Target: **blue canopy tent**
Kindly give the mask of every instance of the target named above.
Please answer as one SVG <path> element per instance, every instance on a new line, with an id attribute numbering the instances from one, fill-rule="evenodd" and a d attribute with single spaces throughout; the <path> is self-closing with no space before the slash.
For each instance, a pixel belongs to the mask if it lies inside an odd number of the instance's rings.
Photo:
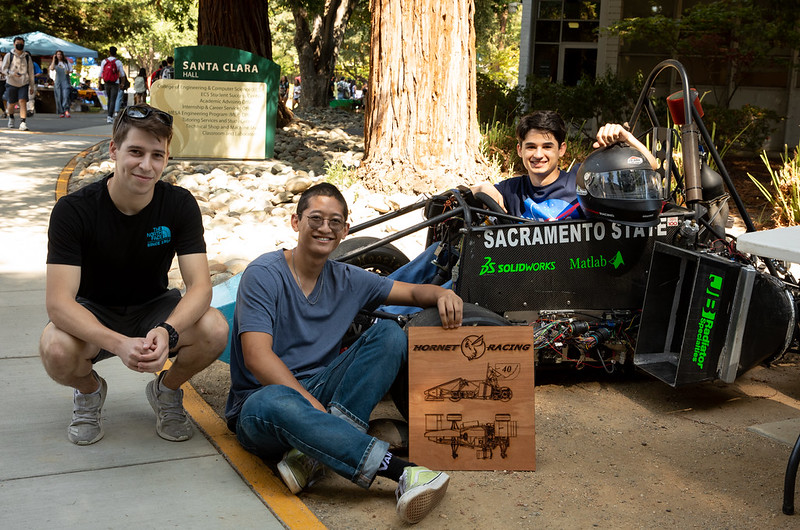
<path id="1" fill-rule="evenodd" d="M 83 47 L 60 38 L 37 31 L 23 34 L 0 38 L 0 52 L 10 52 L 13 48 L 13 41 L 16 36 L 22 37 L 25 41 L 25 50 L 34 56 L 51 56 L 58 50 L 62 50 L 65 56 L 74 57 L 86 57 L 97 58 L 98 54 L 96 51 Z"/>

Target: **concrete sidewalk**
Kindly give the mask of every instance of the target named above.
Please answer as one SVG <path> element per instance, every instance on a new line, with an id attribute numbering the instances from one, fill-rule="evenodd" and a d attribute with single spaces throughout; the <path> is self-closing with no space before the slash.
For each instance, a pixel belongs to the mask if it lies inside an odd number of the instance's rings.
<path id="1" fill-rule="evenodd" d="M 109 136 L 112 131 L 103 114 L 89 114 L 67 120 L 53 115 L 37 115 L 29 121 L 30 133 L 8 129 L 0 122 L 0 288 L 0 327 L 3 347 L 0 351 L 0 386 L 4 394 L 0 407 L 0 525 L 4 528 L 105 528 L 128 527 L 151 528 L 171 526 L 202 528 L 285 528 L 283 524 L 200 431 L 188 442 L 172 443 L 160 439 L 155 432 L 155 418 L 143 391 L 152 375 L 132 373 L 115 360 L 105 361 L 98 367 L 110 388 L 103 412 L 106 437 L 94 446 L 78 447 L 68 442 L 65 430 L 71 416 L 71 389 L 57 385 L 45 373 L 38 356 L 38 338 L 47 320 L 44 303 L 47 226 L 58 174 L 74 155 Z M 78 122 L 82 127 L 68 130 Z"/>

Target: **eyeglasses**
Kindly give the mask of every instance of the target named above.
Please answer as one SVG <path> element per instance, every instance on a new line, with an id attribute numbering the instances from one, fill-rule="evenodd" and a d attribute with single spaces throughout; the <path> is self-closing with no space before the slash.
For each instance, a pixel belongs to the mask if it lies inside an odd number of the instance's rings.
<path id="1" fill-rule="evenodd" d="M 313 229 L 318 229 L 322 227 L 324 222 L 327 221 L 329 229 L 337 234 L 345 228 L 345 223 L 342 219 L 336 218 L 324 218 L 318 215 L 308 215 L 306 218 L 310 227 Z"/>
<path id="2" fill-rule="evenodd" d="M 122 120 L 126 118 L 140 119 L 144 119 L 153 114 L 164 124 L 172 128 L 173 120 L 173 116 L 166 112 L 150 106 L 138 105 L 134 105 L 126 107 L 115 125 L 115 129 Z"/>

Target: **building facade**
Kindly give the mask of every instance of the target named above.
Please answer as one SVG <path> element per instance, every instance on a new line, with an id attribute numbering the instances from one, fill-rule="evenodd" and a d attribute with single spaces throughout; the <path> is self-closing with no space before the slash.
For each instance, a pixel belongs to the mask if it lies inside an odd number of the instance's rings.
<path id="1" fill-rule="evenodd" d="M 618 38 L 597 30 L 622 19 L 660 14 L 676 17 L 704 0 L 522 0 L 523 8 L 520 49 L 519 82 L 523 86 L 530 75 L 565 84 L 576 84 L 583 75 L 594 76 L 611 72 L 630 78 L 640 72 L 646 76 L 659 62 L 670 57 L 669 53 L 646 44 L 627 45 Z M 742 80 L 732 97 L 730 107 L 735 108 L 748 104 L 773 110 L 786 119 L 776 127 L 766 147 L 770 149 L 782 149 L 783 143 L 796 147 L 800 141 L 800 78 L 796 68 L 787 67 L 764 69 Z M 704 102 L 716 103 L 715 99 L 724 92 L 726 78 L 719 69 L 707 68 L 707 58 L 699 56 L 675 57 L 686 66 L 691 84 L 705 95 Z M 661 75 L 657 84 L 658 91 L 665 96 L 678 88 L 675 76 Z M 797 62 L 797 50 L 783 52 L 787 63 Z"/>

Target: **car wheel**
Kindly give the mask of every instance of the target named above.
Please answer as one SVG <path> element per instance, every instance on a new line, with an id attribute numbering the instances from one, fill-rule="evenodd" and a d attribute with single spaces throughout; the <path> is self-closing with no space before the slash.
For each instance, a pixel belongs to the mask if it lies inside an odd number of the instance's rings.
<path id="1" fill-rule="evenodd" d="M 373 272 L 385 277 L 409 262 L 409 258 L 401 251 L 396 247 L 389 243 L 383 245 L 345 262 Z M 357 237 L 343 240 L 330 256 L 330 258 L 339 261 L 337 258 L 345 255 L 380 240 L 374 237 Z"/>

